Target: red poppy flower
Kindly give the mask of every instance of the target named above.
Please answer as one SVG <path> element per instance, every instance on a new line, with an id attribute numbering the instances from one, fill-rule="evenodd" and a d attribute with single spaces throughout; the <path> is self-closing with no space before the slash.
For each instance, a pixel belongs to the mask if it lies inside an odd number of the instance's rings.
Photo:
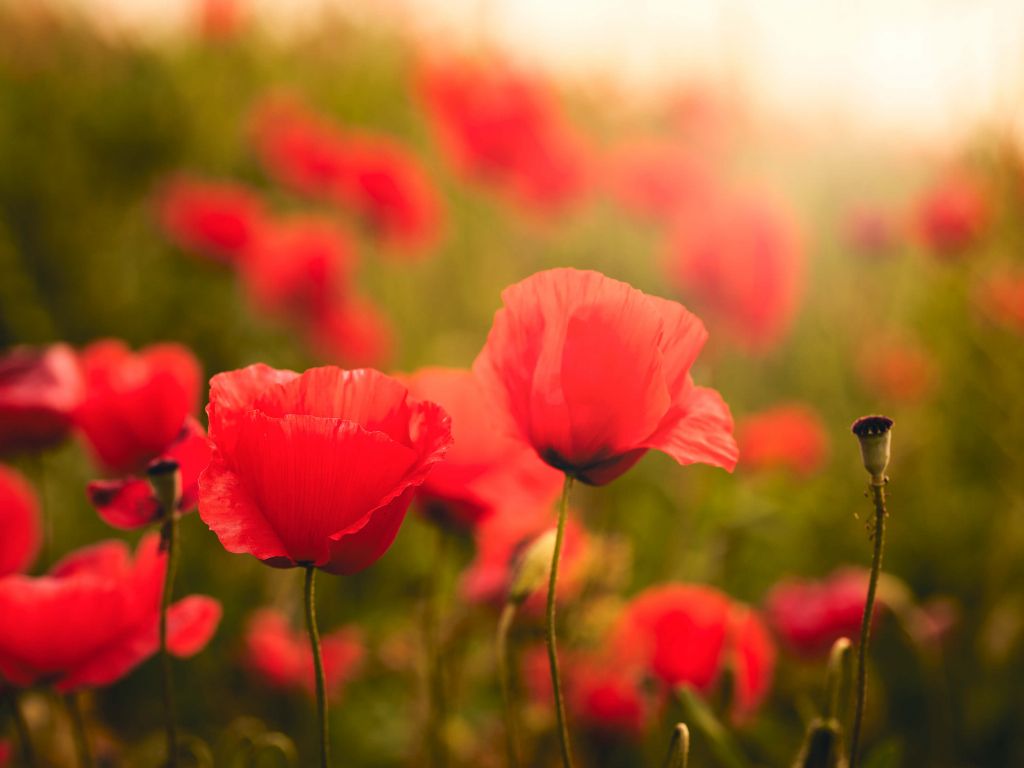
<path id="1" fill-rule="evenodd" d="M 350 294 L 324 308 L 308 320 L 306 331 L 311 345 L 318 354 L 331 361 L 342 362 L 349 366 L 370 367 L 380 366 L 393 357 L 395 344 L 394 331 L 389 317 L 367 299 L 358 295 Z"/>
<path id="2" fill-rule="evenodd" d="M 753 612 L 714 589 L 697 585 L 670 584 L 648 588 L 632 600 L 618 622 L 613 637 L 614 656 L 623 664 L 638 663 L 670 690 L 686 685 L 706 694 L 719 679 L 723 668 L 728 664 L 733 667 L 736 705 L 734 716 L 741 719 L 749 715 L 769 690 L 774 669 L 774 648 L 760 621 Z"/>
<path id="3" fill-rule="evenodd" d="M 606 161 L 605 184 L 613 200 L 627 212 L 641 219 L 660 224 L 668 224 L 699 211 L 713 192 L 714 180 L 706 163 L 695 152 L 679 142 L 665 139 L 646 139 L 632 141 L 616 148 Z"/>
<path id="4" fill-rule="evenodd" d="M 518 432 L 547 463 L 587 483 L 601 486 L 628 470 L 649 449 L 661 450 L 683 465 L 700 462 L 732 470 L 738 456 L 729 409 L 716 390 L 694 386 L 689 372 L 707 336 L 702 322 L 678 303 L 646 295 L 626 284 L 587 270 L 555 269 L 536 274 L 506 289 L 486 344 L 474 364 L 474 371 L 490 395 L 510 413 Z"/>
<path id="5" fill-rule="evenodd" d="M 640 736 L 651 717 L 653 707 L 649 697 L 644 694 L 639 680 L 634 671 L 622 666 L 616 659 L 603 658 L 599 655 L 592 658 L 586 657 L 572 658 L 565 666 L 567 705 L 574 719 L 586 726 L 603 734 L 611 732 L 633 737 Z"/>
<path id="6" fill-rule="evenodd" d="M 121 341 L 106 340 L 92 344 L 82 352 L 80 357 L 85 378 L 86 394 L 76 413 L 76 421 L 97 459 L 109 470 L 117 472 L 140 470 L 178 439 L 187 416 L 197 409 L 201 374 L 198 362 L 186 348 L 176 344 L 156 344 L 133 354 Z"/>
<path id="7" fill-rule="evenodd" d="M 420 77 L 420 91 L 442 149 L 456 169 L 470 178 L 492 185 L 529 210 L 541 213 L 558 213 L 580 201 L 589 190 L 592 173 L 586 142 L 562 112 L 555 96 L 544 83 L 491 62 L 486 65 L 460 61 L 436 62 L 423 68 Z"/>
<path id="8" fill-rule="evenodd" d="M 292 631 L 286 618 L 274 609 L 261 609 L 250 617 L 245 634 L 246 664 L 268 684 L 277 688 L 301 687 L 311 696 L 315 691 L 314 666 L 309 642 L 304 633 Z M 328 696 L 337 697 L 341 693 L 343 686 L 353 675 L 363 656 L 364 650 L 361 634 L 357 629 L 346 627 L 321 635 L 321 651 Z"/>
<path id="9" fill-rule="evenodd" d="M 985 277 L 979 284 L 975 292 L 975 303 L 983 315 L 1002 328 L 1018 333 L 1024 333 L 1024 269 L 1002 268 Z"/>
<path id="10" fill-rule="evenodd" d="M 453 445 L 446 457 L 431 473 L 418 492 L 417 497 L 424 511 L 438 522 L 471 528 L 500 507 L 550 509 L 561 488 L 562 476 L 540 460 L 528 446 L 510 436 L 513 427 L 506 423 L 507 415 L 491 403 L 470 370 L 424 368 L 405 379 L 411 393 L 416 397 L 439 403 L 452 418 Z"/>
<path id="11" fill-rule="evenodd" d="M 915 341 L 898 335 L 876 336 L 864 344 L 858 362 L 858 373 L 864 386 L 875 396 L 894 402 L 916 402 L 926 397 L 934 385 L 936 377 L 935 361 L 925 348 Z"/>
<path id="12" fill-rule="evenodd" d="M 816 411 L 805 405 L 797 403 L 777 406 L 746 417 L 737 425 L 737 437 L 740 449 L 741 465 L 753 471 L 783 469 L 798 475 L 810 475 L 821 469 L 827 458 L 829 450 L 828 436 L 825 427 Z"/>
<path id="13" fill-rule="evenodd" d="M 166 235 L 180 247 L 226 262 L 236 261 L 250 244 L 263 223 L 264 217 L 263 204 L 256 195 L 244 187 L 233 183 L 209 181 L 182 175 L 167 182 L 159 192 L 156 201 L 158 220 Z"/>
<path id="14" fill-rule="evenodd" d="M 837 638 L 847 637 L 854 641 L 858 636 L 864 609 L 868 576 L 865 571 L 853 567 L 838 570 L 824 580 L 784 580 L 773 587 L 765 601 L 765 611 L 772 626 L 789 648 L 800 655 L 811 656 L 826 654 Z M 876 605 L 874 620 L 877 621 L 883 606 L 880 600 Z"/>
<path id="15" fill-rule="evenodd" d="M 35 496 L 29 484 L 14 470 L 0 464 L 0 577 L 24 571 L 32 562 L 38 552 L 41 541 L 41 527 L 40 516 Z"/>
<path id="16" fill-rule="evenodd" d="M 276 222 L 264 228 L 248 250 L 241 266 L 244 283 L 251 298 L 259 308 L 272 312 L 288 312 L 304 316 L 321 312 L 339 296 L 348 290 L 353 270 L 357 260 L 357 252 L 348 235 L 329 219 L 313 216 L 300 216 Z"/>
<path id="17" fill-rule="evenodd" d="M 268 173 L 280 183 L 303 194 L 315 197 L 326 197 L 335 189 L 341 178 L 347 163 L 342 132 L 328 121 L 313 112 L 298 99 L 288 94 L 276 94 L 262 100 L 253 110 L 251 122 L 251 133 L 256 152 Z"/>
<path id="18" fill-rule="evenodd" d="M 449 417 L 435 403 L 414 401 L 400 382 L 371 369 L 348 371 L 331 367 L 311 369 L 302 374 L 257 365 L 213 376 L 207 410 L 214 453 L 212 461 L 200 479 L 200 515 L 230 553 L 248 553 L 278 568 L 312 564 L 332 573 L 355 573 L 374 563 L 391 546 L 414 492 L 451 444 Z"/>
<path id="19" fill-rule="evenodd" d="M 797 311 L 804 281 L 804 256 L 796 226 L 789 212 L 773 201 L 752 196 L 720 195 L 696 216 L 683 219 L 668 242 L 667 275 L 680 292 L 708 311 L 711 320 L 731 337 L 750 351 L 765 351 L 777 344 L 788 330 Z"/>
<path id="20" fill-rule="evenodd" d="M 159 611 L 167 556 L 159 551 L 159 535 L 149 534 L 140 541 L 134 560 L 124 542 L 108 541 L 73 553 L 54 567 L 48 575 L 34 578 L 15 574 L 0 579 L 0 675 L 17 687 L 49 683 L 62 692 L 112 684 L 158 650 Z M 195 654 L 205 646 L 215 630 L 221 611 L 218 601 L 197 594 L 178 601 L 170 608 L 168 641 L 171 652 L 182 657 Z"/>
<path id="21" fill-rule="evenodd" d="M 479 523 L 474 532 L 477 553 L 475 559 L 463 573 L 460 590 L 464 598 L 470 601 L 490 603 L 499 606 L 505 603 L 518 556 L 538 537 L 555 526 L 555 517 L 552 508 L 535 506 L 507 507 L 503 506 Z M 587 566 L 590 547 L 586 530 L 571 517 L 567 521 L 557 587 L 558 601 L 570 600 L 580 593 Z M 525 611 L 538 612 L 543 609 L 547 588 L 541 588 L 525 602 Z"/>
<path id="22" fill-rule="evenodd" d="M 918 201 L 914 213 L 914 221 L 918 234 L 931 250 L 941 256 L 955 256 L 974 244 L 983 233 L 990 220 L 990 202 L 986 191 L 977 180 L 964 171 L 953 171 L 938 179 L 931 188 L 926 190 Z"/>
<path id="23" fill-rule="evenodd" d="M 74 412 L 83 397 L 84 390 L 81 373 L 76 355 L 70 347 L 64 344 L 55 344 L 42 348 L 16 347 L 0 357 L 0 453 L 43 450 L 62 441 L 71 427 Z"/>
<path id="24" fill-rule="evenodd" d="M 247 5 L 241 0 L 200 0 L 198 8 L 198 26 L 201 36 L 209 40 L 226 40 L 236 35 L 240 30 L 246 20 L 248 13 Z"/>
<path id="25" fill-rule="evenodd" d="M 441 202 L 430 178 L 416 157 L 397 141 L 384 136 L 350 135 L 345 139 L 343 170 L 331 196 L 344 206 L 353 208 L 362 216 L 377 237 L 397 251 L 407 253 L 423 252 L 435 244 L 441 232 Z"/>

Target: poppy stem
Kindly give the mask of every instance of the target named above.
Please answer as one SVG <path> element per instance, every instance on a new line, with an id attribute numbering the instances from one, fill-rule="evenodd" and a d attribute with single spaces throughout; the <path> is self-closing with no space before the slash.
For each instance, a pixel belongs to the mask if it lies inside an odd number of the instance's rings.
<path id="1" fill-rule="evenodd" d="M 444 644 L 441 628 L 441 616 L 443 609 L 443 594 L 445 582 L 446 553 L 448 536 L 441 526 L 436 526 L 437 543 L 433 565 L 433 576 L 427 601 L 425 617 L 425 632 L 428 654 L 427 663 L 429 705 L 427 735 L 432 767 L 443 768 L 447 763 L 446 741 L 447 715 L 447 705 L 445 693 L 444 662 Z"/>
<path id="2" fill-rule="evenodd" d="M 177 567 L 179 549 L 178 512 L 172 508 L 167 513 L 162 532 L 163 542 L 167 555 L 167 561 L 160 610 L 159 639 L 162 674 L 162 692 L 167 748 L 166 767 L 175 768 L 178 764 L 178 745 L 175 712 L 172 661 L 168 649 L 168 616 L 173 594 L 173 588 Z"/>
<path id="3" fill-rule="evenodd" d="M 317 623 L 315 607 L 315 567 L 307 564 L 305 579 L 305 609 L 307 629 L 310 640 L 314 666 L 317 702 L 317 708 L 320 742 L 320 768 L 328 768 L 330 764 L 328 713 L 325 678 L 321 652 L 320 638 Z"/>
<path id="4" fill-rule="evenodd" d="M 506 603 L 501 614 L 498 625 L 496 643 L 497 660 L 502 700 L 508 764 L 509 768 L 518 768 L 520 761 L 518 751 L 518 729 L 516 719 L 516 714 L 512 697 L 508 650 L 508 638 L 515 617 L 517 605 L 511 601 Z"/>
<path id="5" fill-rule="evenodd" d="M 68 693 L 64 699 L 66 708 L 70 719 L 72 734 L 77 756 L 79 768 L 93 768 L 94 763 L 89 745 L 87 733 L 80 705 L 78 693 Z"/>
<path id="6" fill-rule="evenodd" d="M 573 483 L 572 475 L 566 474 L 559 506 L 558 519 L 555 543 L 550 570 L 546 609 L 546 640 L 559 734 L 563 768 L 572 768 L 573 764 L 571 746 L 565 712 L 557 653 L 555 616 L 558 567 L 564 538 L 568 509 L 568 501 Z"/>
<path id="7" fill-rule="evenodd" d="M 856 768 L 859 756 L 859 740 L 867 692 L 866 661 L 877 586 L 881 570 L 884 547 L 884 529 L 887 513 L 885 503 L 885 479 L 877 480 L 873 479 L 869 487 L 875 509 L 875 519 L 872 537 L 874 545 L 871 570 L 861 627 L 858 651 L 857 678 L 857 691 L 850 749 L 850 768 Z"/>
<path id="8" fill-rule="evenodd" d="M 667 757 L 663 768 L 687 768 L 688 764 L 690 741 L 690 735 L 688 727 L 685 723 L 677 723 L 674 729 Z"/>
<path id="9" fill-rule="evenodd" d="M 19 704 L 17 696 L 12 690 L 9 700 L 12 718 L 24 762 L 27 768 L 35 768 L 37 764 L 34 751 L 31 740 L 31 733 Z"/>

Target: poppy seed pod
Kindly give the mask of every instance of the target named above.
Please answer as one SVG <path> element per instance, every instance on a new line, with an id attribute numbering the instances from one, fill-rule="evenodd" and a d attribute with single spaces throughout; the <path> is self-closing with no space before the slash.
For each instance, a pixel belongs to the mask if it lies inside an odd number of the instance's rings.
<path id="1" fill-rule="evenodd" d="M 162 514 L 168 515 L 177 507 L 180 502 L 182 491 L 181 471 L 178 462 L 172 459 L 159 459 L 152 462 L 147 468 L 147 476 L 155 497 L 159 502 Z"/>
<path id="2" fill-rule="evenodd" d="M 891 418 L 880 415 L 872 415 L 858 418 L 850 428 L 859 440 L 864 466 L 871 476 L 873 485 L 880 485 L 884 483 L 885 471 L 890 460 L 891 429 L 894 423 Z"/>

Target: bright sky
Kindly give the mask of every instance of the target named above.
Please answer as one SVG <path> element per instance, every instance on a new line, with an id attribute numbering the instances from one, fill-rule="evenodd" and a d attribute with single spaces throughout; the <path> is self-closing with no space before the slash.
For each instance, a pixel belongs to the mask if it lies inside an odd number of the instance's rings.
<path id="1" fill-rule="evenodd" d="M 863 125 L 866 130 L 891 132 L 922 140 L 950 138 L 980 119 L 995 119 L 1024 128 L 1024 0 L 286 0 L 251 0 L 259 14 L 275 17 L 275 29 L 284 21 L 302 23 L 324 6 L 360 15 L 392 17 L 437 40 L 488 41 L 513 51 L 517 56 L 572 74 L 607 73 L 636 88 L 698 80 L 741 87 L 762 105 L 788 117 L 843 119 Z M 144 21 L 188 14 L 189 0 L 169 13 L 167 0 L 71 0 L 76 3 Z"/>

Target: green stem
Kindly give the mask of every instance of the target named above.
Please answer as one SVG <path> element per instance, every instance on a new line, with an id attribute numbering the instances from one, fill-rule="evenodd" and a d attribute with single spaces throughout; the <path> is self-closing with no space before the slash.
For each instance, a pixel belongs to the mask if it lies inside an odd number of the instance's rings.
<path id="1" fill-rule="evenodd" d="M 729 732 L 699 696 L 687 685 L 677 690 L 678 698 L 683 707 L 686 719 L 690 723 L 701 733 L 706 740 L 718 764 L 726 768 L 749 768 L 749 762 L 742 751 Z"/>
<path id="2" fill-rule="evenodd" d="M 78 695 L 77 693 L 71 693 L 66 695 L 64 700 L 72 728 L 72 734 L 77 756 L 79 768 L 93 768 L 93 761 Z"/>
<path id="3" fill-rule="evenodd" d="M 18 702 L 17 695 L 12 691 L 10 695 L 9 700 L 12 717 L 20 748 L 25 765 L 29 768 L 33 768 L 37 765 L 34 751 L 31 740 L 31 733 Z"/>
<path id="4" fill-rule="evenodd" d="M 690 743 L 690 736 L 688 727 L 683 723 L 678 723 L 673 730 L 673 734 L 664 768 L 687 768 Z"/>
<path id="5" fill-rule="evenodd" d="M 851 735 L 850 758 L 850 768 L 856 768 L 859 756 L 859 741 L 867 692 L 866 661 L 877 586 L 881 570 L 884 547 L 884 529 L 886 514 L 884 482 L 872 482 L 870 487 L 875 510 L 875 520 L 873 538 L 874 547 L 871 570 L 861 627 L 858 651 L 857 680 L 857 690 L 854 720 Z"/>
<path id="6" fill-rule="evenodd" d="M 572 768 L 573 764 L 571 745 L 565 712 L 557 653 L 555 614 L 557 577 L 560 557 L 563 544 L 568 508 L 568 501 L 573 482 L 572 476 L 566 474 L 559 507 L 556 537 L 549 578 L 546 612 L 547 647 L 559 734 L 563 768 Z"/>
<path id="7" fill-rule="evenodd" d="M 178 747 L 175 712 L 172 663 L 167 640 L 169 611 L 173 596 L 173 588 L 177 567 L 179 546 L 178 513 L 173 508 L 168 510 L 162 534 L 167 554 L 167 562 L 160 611 L 159 638 L 162 673 L 162 693 L 165 723 L 167 759 L 166 766 L 174 768 L 178 765 Z"/>
<path id="8" fill-rule="evenodd" d="M 310 640 L 314 666 L 316 687 L 317 707 L 320 741 L 320 768 L 329 768 L 330 762 L 328 711 L 325 677 L 322 660 L 320 640 L 315 611 L 315 567 L 309 564 L 306 568 L 305 585 L 305 609 L 307 629 Z"/>
<path id="9" fill-rule="evenodd" d="M 516 613 L 516 605 L 512 602 L 507 602 L 504 607 L 499 620 L 497 633 L 496 646 L 498 668 L 502 699 L 508 764 L 509 768 L 517 768 L 520 764 L 518 749 L 518 731 L 514 703 L 512 698 L 508 651 L 508 638 Z"/>
<path id="10" fill-rule="evenodd" d="M 444 663 L 444 646 L 441 629 L 447 543 L 448 536 L 441 526 L 436 526 L 437 542 L 433 565 L 433 571 L 425 618 L 425 638 L 428 645 L 427 671 L 428 679 L 428 742 L 432 767 L 443 768 L 447 763 L 447 757 L 445 733 L 447 721 L 447 704 L 445 692 Z"/>

